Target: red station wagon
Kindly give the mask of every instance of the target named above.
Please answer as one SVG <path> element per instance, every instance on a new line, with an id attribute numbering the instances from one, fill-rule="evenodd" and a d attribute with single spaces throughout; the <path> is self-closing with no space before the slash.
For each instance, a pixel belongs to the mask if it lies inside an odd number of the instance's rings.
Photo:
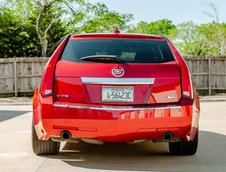
<path id="1" fill-rule="evenodd" d="M 198 95 L 194 87 L 193 87 L 189 70 L 184 60 L 169 40 L 163 36 L 136 34 L 127 34 L 121 33 L 116 29 L 115 33 L 101 34 L 91 34 L 69 35 L 62 42 L 51 57 L 45 67 L 40 86 L 35 90 L 33 102 L 32 140 L 33 152 L 38 155 L 49 155 L 58 153 L 61 141 L 77 142 L 81 140 L 85 142 L 96 144 L 102 144 L 105 142 L 140 142 L 150 140 L 154 142 L 168 142 L 170 153 L 176 155 L 192 155 L 196 153 L 198 142 L 198 127 L 200 107 L 199 102 Z"/>

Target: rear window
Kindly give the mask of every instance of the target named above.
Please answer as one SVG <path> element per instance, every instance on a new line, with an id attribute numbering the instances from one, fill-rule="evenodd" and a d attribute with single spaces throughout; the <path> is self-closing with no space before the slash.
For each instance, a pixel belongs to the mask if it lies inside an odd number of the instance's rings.
<path id="1" fill-rule="evenodd" d="M 95 55 L 114 55 L 120 57 L 120 63 L 160 63 L 172 61 L 174 60 L 173 56 L 166 42 L 162 41 L 147 40 L 115 39 L 86 39 L 82 40 L 70 40 L 65 48 L 63 53 L 61 59 L 77 62 L 85 62 L 80 58 Z"/>

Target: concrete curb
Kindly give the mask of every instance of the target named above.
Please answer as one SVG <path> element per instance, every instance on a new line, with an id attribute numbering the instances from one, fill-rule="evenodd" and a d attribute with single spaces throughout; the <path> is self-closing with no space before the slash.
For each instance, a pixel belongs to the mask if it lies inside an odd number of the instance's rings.
<path id="1" fill-rule="evenodd" d="M 8 103 L 0 103 L 0 106 L 11 106 L 9 105 L 15 106 L 19 106 L 28 105 L 32 105 L 32 103 L 31 102 L 19 103 L 16 102 L 14 103 L 15 102 L 11 103 L 6 102 Z"/>
<path id="2" fill-rule="evenodd" d="M 200 99 L 200 102 L 219 102 L 226 101 L 226 98 L 214 99 L 208 99 L 202 98 L 204 99 Z"/>

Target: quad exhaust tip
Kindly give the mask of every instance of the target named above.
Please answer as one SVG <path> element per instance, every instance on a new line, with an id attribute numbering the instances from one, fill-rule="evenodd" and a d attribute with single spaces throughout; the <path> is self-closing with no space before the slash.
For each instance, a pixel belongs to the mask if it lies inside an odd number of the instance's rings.
<path id="1" fill-rule="evenodd" d="M 165 132 L 163 135 L 163 140 L 165 141 L 169 141 L 173 139 L 173 134 L 170 132 Z M 62 131 L 61 136 L 62 139 L 67 140 L 71 139 L 71 133 L 68 131 Z"/>
<path id="2" fill-rule="evenodd" d="M 61 138 L 65 140 L 69 140 L 71 137 L 71 133 L 68 131 L 62 131 L 61 136 Z"/>
<path id="3" fill-rule="evenodd" d="M 165 141 L 169 141 L 173 139 L 173 134 L 171 132 L 167 132 L 163 134 L 163 140 Z"/>

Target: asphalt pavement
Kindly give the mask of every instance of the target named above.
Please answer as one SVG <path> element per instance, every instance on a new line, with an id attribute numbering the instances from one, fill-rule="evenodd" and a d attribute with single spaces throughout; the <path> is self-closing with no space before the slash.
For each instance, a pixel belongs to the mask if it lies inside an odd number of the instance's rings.
<path id="1" fill-rule="evenodd" d="M 34 172 L 38 171 L 55 172 L 61 171 L 65 172 L 72 171 L 91 172 L 102 171 L 114 171 L 118 172 L 122 171 L 143 172 L 147 171 L 180 172 L 194 171 L 205 172 L 222 172 L 226 171 L 226 101 L 221 101 L 219 102 L 213 101 L 201 103 L 200 135 L 199 146 L 197 154 L 193 156 L 173 156 L 169 154 L 167 143 L 157 143 L 147 142 L 135 145 L 131 145 L 120 143 L 110 143 L 99 146 L 82 143 L 75 144 L 69 143 L 65 143 L 61 145 L 61 149 L 59 155 L 51 156 L 37 156 L 32 153 L 31 144 L 31 124 L 32 110 L 31 105 L 1 105 L 0 108 L 0 165 L 0 172 L 12 172 Z"/>

